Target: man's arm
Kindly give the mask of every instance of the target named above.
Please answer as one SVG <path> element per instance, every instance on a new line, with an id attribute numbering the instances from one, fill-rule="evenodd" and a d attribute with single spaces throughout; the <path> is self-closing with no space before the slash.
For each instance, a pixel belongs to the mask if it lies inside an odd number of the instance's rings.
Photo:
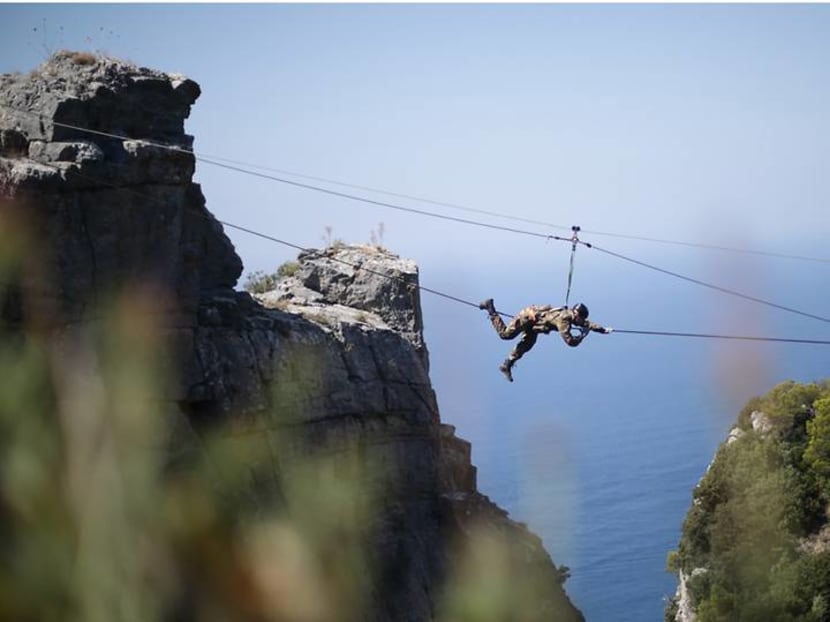
<path id="1" fill-rule="evenodd" d="M 578 346 L 590 332 L 598 332 L 604 334 L 608 334 L 613 332 L 613 328 L 608 327 L 604 327 L 596 323 L 587 320 L 582 329 L 578 335 L 574 335 L 570 332 L 571 328 L 570 326 L 559 326 L 559 333 L 567 345 L 574 347 Z"/>
<path id="2" fill-rule="evenodd" d="M 598 324 L 591 321 L 587 321 L 587 326 L 590 331 L 598 332 L 604 334 L 608 334 L 613 332 L 613 328 L 608 327 L 604 327 Z"/>
<path id="3" fill-rule="evenodd" d="M 579 345 L 584 338 L 587 333 L 581 333 L 578 335 L 573 335 L 570 331 L 570 325 L 563 325 L 558 327 L 560 335 L 566 344 L 571 347 L 575 347 Z"/>

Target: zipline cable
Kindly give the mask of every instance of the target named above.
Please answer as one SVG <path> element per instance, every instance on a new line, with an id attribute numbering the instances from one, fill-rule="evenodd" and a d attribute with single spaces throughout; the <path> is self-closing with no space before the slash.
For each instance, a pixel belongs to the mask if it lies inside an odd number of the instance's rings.
<path id="1" fill-rule="evenodd" d="M 195 160 L 213 166 L 284 184 L 325 194 L 378 206 L 470 225 L 520 234 L 543 239 L 549 239 L 569 241 L 567 238 L 503 226 L 450 216 L 444 214 L 411 208 L 329 189 L 243 168 L 239 166 L 228 164 L 199 155 L 194 151 L 177 146 L 144 139 L 133 139 L 97 130 L 86 129 L 75 125 L 62 123 L 49 120 L 53 125 L 91 134 L 123 141 L 127 140 L 144 143 L 151 146 L 188 154 L 193 156 Z M 48 118 L 44 115 L 16 109 L 0 102 L 0 107 Z"/>
<path id="2" fill-rule="evenodd" d="M 577 243 L 590 247 L 593 246 L 577 239 L 542 234 L 535 232 L 459 218 L 433 212 L 406 207 L 319 187 L 274 176 L 215 161 L 196 155 L 192 150 L 156 143 L 142 139 L 136 139 L 140 142 L 167 149 L 172 149 L 193 155 L 196 160 L 222 168 L 305 189 L 311 190 L 338 197 L 425 216 L 471 225 L 541 238 L 572 242 L 571 265 L 568 281 L 567 301 L 569 297 L 573 266 L 573 252 Z M 830 319 L 774 303 L 727 288 L 709 283 L 649 264 L 593 245 L 599 251 L 618 258 L 680 279 L 747 300 L 803 316 L 829 323 Z M 96 130 L 91 130 L 74 125 L 51 121 L 55 125 L 120 140 L 129 140 L 120 136 Z M 2 107 L 18 110 L 10 106 L 0 103 Z M 35 113 L 29 113 L 41 117 L 46 116 Z"/>
<path id="3" fill-rule="evenodd" d="M 567 226 L 550 222 L 466 206 L 456 203 L 448 202 L 351 183 L 287 170 L 209 154 L 197 154 L 191 150 L 194 156 L 207 158 L 211 160 L 264 171 L 268 171 L 314 181 L 406 199 L 422 203 L 451 208 L 457 210 L 556 229 L 567 230 Z M 830 259 L 801 255 L 704 243 L 675 240 L 670 239 L 587 229 L 583 229 L 585 234 L 632 240 L 736 253 L 830 264 Z"/>
<path id="4" fill-rule="evenodd" d="M 573 243 L 570 261 L 571 267 L 569 274 L 567 300 L 570 290 L 573 268 L 574 252 L 577 244 L 598 250 L 611 256 L 696 284 L 727 294 L 806 317 L 830 323 L 830 318 L 812 314 L 745 294 L 731 289 L 709 283 L 649 264 L 587 243 L 574 237 L 568 238 L 560 236 L 548 235 L 444 215 L 433 212 L 400 206 L 367 198 L 322 188 L 308 184 L 287 180 L 263 173 L 259 173 L 234 166 L 211 161 L 196 156 L 196 160 L 246 174 L 320 192 L 339 197 L 426 216 L 435 217 L 450 221 L 547 239 Z"/>
<path id="5" fill-rule="evenodd" d="M 313 190 L 331 195 L 412 213 L 429 216 L 451 221 L 547 239 L 561 241 L 572 242 L 572 248 L 579 244 L 656 271 L 730 295 L 782 310 L 825 322 L 830 324 L 830 318 L 823 317 L 774 303 L 727 288 L 709 283 L 668 270 L 601 248 L 578 239 L 543 234 L 444 215 L 373 200 L 367 198 L 322 188 L 308 184 L 283 179 L 268 174 L 251 171 L 230 165 L 210 161 L 197 156 L 197 160 L 242 173 L 276 181 L 294 186 Z M 571 271 L 568 282 L 568 296 L 570 291 L 574 254 L 572 250 L 571 256 Z"/>
<path id="6" fill-rule="evenodd" d="M 594 244 L 590 247 L 598 251 L 623 260 L 689 282 L 734 296 L 760 304 L 806 317 L 830 323 L 830 318 L 825 317 L 812 314 L 762 299 L 744 294 L 734 290 L 712 284 L 646 263 L 597 246 L 598 245 Z"/>
<path id="7" fill-rule="evenodd" d="M 82 132 L 123 141 L 128 140 L 142 143 L 159 148 L 193 155 L 197 159 L 203 158 L 203 162 L 219 166 L 221 162 L 278 173 L 311 180 L 382 194 L 484 215 L 557 229 L 568 229 L 563 225 L 460 205 L 455 203 L 446 202 L 349 183 L 245 162 L 219 156 L 199 155 L 194 150 L 171 144 L 147 139 L 138 139 L 55 121 L 46 115 L 0 103 L 0 107 L 46 120 L 53 125 Z M 807 261 L 830 264 L 830 259 L 800 255 L 741 248 L 652 237 L 593 230 L 583 230 L 587 234 L 650 242 L 737 253 Z"/>
<path id="8" fill-rule="evenodd" d="M 803 339 L 708 334 L 679 332 L 614 329 L 613 333 L 645 335 L 706 338 L 733 340 L 745 340 L 767 342 L 830 345 L 830 341 Z M 304 247 L 246 227 L 214 218 L 208 211 L 199 215 L 209 221 L 213 218 L 224 226 L 310 254 L 320 256 L 325 254 L 317 249 Z M 84 179 L 125 192 L 154 203 L 161 203 L 160 198 L 93 177 L 79 172 L 74 172 L 78 177 Z M 391 280 L 397 280 L 409 285 L 403 277 L 388 274 L 373 270 L 364 266 L 334 257 L 327 257 L 333 261 Z M 414 288 L 464 305 L 480 309 L 479 304 L 418 284 Z M 27 157 L 29 161 L 49 167 L 59 172 L 64 170 L 52 164 Z M 514 316 L 502 312 L 497 312 L 502 316 L 512 320 Z M 583 242 L 587 247 L 592 245 Z"/>
<path id="9" fill-rule="evenodd" d="M 730 340 L 742 340 L 772 342 L 830 345 L 830 340 L 797 339 L 749 336 L 744 336 L 713 334 L 679 332 L 614 329 L 614 333 L 679 337 L 694 338 L 704 338 Z"/>
<path id="10" fill-rule="evenodd" d="M 328 189 L 267 174 L 254 171 L 208 159 L 201 156 L 194 156 L 197 161 L 233 171 L 325 194 L 378 206 L 459 223 L 534 237 L 542 239 L 551 239 L 561 241 L 570 241 L 570 238 L 546 234 L 467 219 L 450 216 L 434 212 L 407 207 Z"/>
<path id="11" fill-rule="evenodd" d="M 627 234 L 623 234 L 590 230 L 584 230 L 586 234 L 612 237 L 622 239 L 651 242 L 663 244 L 705 249 L 751 255 L 764 256 L 774 258 L 797 260 L 819 263 L 830 264 L 830 259 L 808 256 L 742 248 L 711 244 L 683 241 Z"/>
<path id="12" fill-rule="evenodd" d="M 358 196 L 322 188 L 308 184 L 287 180 L 270 175 L 256 172 L 229 165 L 207 161 L 203 158 L 196 157 L 196 160 L 212 164 L 238 172 L 259 177 L 348 199 L 446 220 L 545 239 L 569 242 L 598 250 L 609 255 L 662 273 L 670 276 L 727 294 L 774 308 L 829 323 L 830 319 L 774 303 L 727 288 L 709 283 L 649 264 L 594 245 L 578 239 L 543 234 L 444 215 L 373 200 Z M 47 163 L 29 158 L 33 162 L 46 165 Z M 58 171 L 60 167 L 51 166 Z M 236 228 L 230 224 L 230 228 Z M 81 174 L 73 171 L 77 175 Z"/>
<path id="13" fill-rule="evenodd" d="M 229 165 L 209 161 L 196 156 L 197 160 L 239 172 L 325 193 L 331 195 L 372 204 L 461 223 L 474 225 L 521 234 L 561 241 L 572 242 L 571 265 L 568 281 L 568 295 L 569 297 L 572 274 L 574 250 L 577 244 L 598 250 L 611 256 L 699 285 L 727 294 L 774 308 L 825 322 L 830 324 L 830 318 L 812 314 L 749 295 L 724 287 L 712 284 L 646 263 L 585 242 L 578 239 L 543 234 L 464 219 L 395 205 L 366 198 L 321 188 L 304 183 L 291 181 Z"/>
<path id="14" fill-rule="evenodd" d="M 204 153 L 197 154 L 193 154 L 213 160 L 248 168 L 256 169 L 329 184 L 353 189 L 366 191 L 428 204 L 455 209 L 461 211 L 532 224 L 557 229 L 566 230 L 568 227 L 547 222 L 463 205 L 456 203 L 441 201 L 409 194 L 380 189 L 364 185 L 350 183 L 323 177 L 305 174 L 287 170 Z"/>
<path id="15" fill-rule="evenodd" d="M 212 218 L 223 226 L 292 248 L 313 255 L 322 256 L 324 253 L 317 249 L 301 246 L 252 229 L 223 220 L 217 218 L 210 213 L 197 214 L 209 222 Z M 157 197 L 92 176 L 76 171 L 72 173 L 79 178 L 117 190 L 128 193 L 138 198 L 142 198 L 153 203 L 164 204 L 161 198 Z M 332 261 L 385 278 L 407 282 L 402 277 L 386 274 L 367 267 L 334 257 L 329 257 Z M 478 304 L 457 297 L 419 284 L 418 289 L 428 292 L 437 296 L 479 309 Z M 52 163 L 38 160 L 30 157 L 25 158 L 31 162 L 45 166 L 59 172 L 65 171 Z M 505 317 L 512 318 L 509 314 L 499 313 Z"/>
<path id="16" fill-rule="evenodd" d="M 223 225 L 254 236 L 271 241 L 314 255 L 321 256 L 325 254 L 318 250 L 304 247 L 257 231 L 252 229 L 220 220 L 217 221 Z M 406 282 L 403 278 L 373 270 L 364 266 L 334 257 L 329 256 L 328 259 L 368 273 L 390 279 L 397 279 Z M 424 286 L 419 284 L 418 289 L 422 290 L 441 297 L 469 306 L 479 308 L 478 304 Z"/>

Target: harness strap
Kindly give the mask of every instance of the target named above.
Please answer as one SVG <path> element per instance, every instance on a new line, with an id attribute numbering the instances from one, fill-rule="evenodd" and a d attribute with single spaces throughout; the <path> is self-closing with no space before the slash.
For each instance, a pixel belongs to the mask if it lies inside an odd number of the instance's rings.
<path id="1" fill-rule="evenodd" d="M 580 227 L 576 226 L 572 227 L 573 234 L 571 239 L 572 241 L 572 248 L 570 256 L 570 262 L 567 286 L 566 294 L 565 307 L 568 307 L 574 268 L 574 260 L 576 248 L 579 241 L 578 234 Z"/>

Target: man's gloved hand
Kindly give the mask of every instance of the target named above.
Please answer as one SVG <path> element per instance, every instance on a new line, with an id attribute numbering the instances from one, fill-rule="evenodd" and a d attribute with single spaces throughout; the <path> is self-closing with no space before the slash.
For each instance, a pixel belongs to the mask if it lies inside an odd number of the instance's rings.
<path id="1" fill-rule="evenodd" d="M 614 330 L 614 329 L 610 327 L 605 327 L 604 334 L 609 334 L 615 331 Z"/>

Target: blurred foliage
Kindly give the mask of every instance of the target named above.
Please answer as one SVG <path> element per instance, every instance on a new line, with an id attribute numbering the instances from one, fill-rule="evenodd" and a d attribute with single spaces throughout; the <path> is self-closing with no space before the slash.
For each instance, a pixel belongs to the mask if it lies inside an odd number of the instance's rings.
<path id="1" fill-rule="evenodd" d="M 826 498 L 830 498 L 830 398 L 825 397 L 816 401 L 814 405 L 815 416 L 807 425 L 809 441 L 804 455 L 805 459 L 814 471 L 819 481 L 823 493 Z"/>
<path id="2" fill-rule="evenodd" d="M 666 605 L 664 612 L 664 622 L 675 622 L 678 612 L 679 608 L 677 602 L 673 599 L 669 599 Z"/>
<path id="3" fill-rule="evenodd" d="M 288 261 L 280 265 L 275 273 L 266 273 L 263 271 L 256 271 L 247 275 L 244 289 L 250 293 L 257 294 L 261 294 L 273 290 L 278 282 L 283 278 L 294 275 L 300 267 L 298 262 Z"/>
<path id="4" fill-rule="evenodd" d="M 567 603 L 563 592 L 560 599 L 555 597 L 550 584 L 551 580 L 559 585 L 564 584 L 570 573 L 566 566 L 543 569 L 524 544 L 513 539 L 510 534 L 492 524 L 483 521 L 473 526 L 472 531 L 453 557 L 454 563 L 437 618 L 438 622 L 536 622 L 540 620 L 562 621 L 579 619 Z"/>
<path id="5" fill-rule="evenodd" d="M 332 454 L 309 451 L 302 458 L 275 466 L 264 435 L 213 434 L 203 437 L 200 455 L 184 468 L 168 469 L 164 406 L 158 399 L 168 374 L 150 309 L 154 297 L 132 292 L 115 303 L 104 322 L 53 338 L 30 333 L 3 341 L 0 351 L 0 527 L 4 553 L 0 561 L 0 620 L 75 620 L 87 622 L 122 620 L 261 620 L 338 622 L 363 619 L 370 579 L 365 539 L 372 522 L 372 497 L 362 485 L 366 463 L 347 448 Z M 257 495 L 252 482 L 278 478 L 271 495 Z M 262 507 L 262 497 L 274 500 L 270 507 Z"/>
<path id="6" fill-rule="evenodd" d="M 666 560 L 666 569 L 668 572 L 676 574 L 680 570 L 679 563 L 679 556 L 677 550 L 672 550 L 668 552 Z"/>
<path id="7" fill-rule="evenodd" d="M 739 416 L 739 423 L 746 433 L 735 441 L 723 444 L 693 494 L 693 503 L 686 517 L 677 554 L 673 556 L 670 571 L 683 570 L 688 577 L 695 568 L 704 568 L 686 583 L 701 622 L 722 621 L 734 622 L 763 620 L 806 621 L 830 620 L 830 555 L 824 546 L 809 545 L 810 539 L 826 532 L 830 467 L 830 387 L 827 382 L 804 384 L 785 382 L 774 387 L 767 395 L 751 399 Z M 753 431 L 748 419 L 751 413 L 760 410 L 774 425 L 767 434 Z"/>
<path id="8" fill-rule="evenodd" d="M 193 431 L 196 450 L 180 458 L 175 417 L 186 417 L 174 401 L 165 401 L 175 378 L 156 310 L 159 292 L 134 283 L 94 314 L 98 319 L 56 329 L 55 322 L 0 322 L 0 597 L 0 621 L 28 622 L 205 621 L 346 622 L 366 620 L 378 583 L 369 538 L 376 521 L 384 482 L 360 447 L 309 442 L 297 437 L 298 420 L 287 412 L 275 412 L 270 432 L 236 433 L 233 427 Z M 444 622 L 538 620 L 538 603 L 569 576 L 565 566 L 548 573 L 527 572 L 529 553 L 501 531 L 483 528 L 463 539 L 444 593 L 431 595 Z M 0 227 L 0 311 L 5 307 L 8 283 L 24 271 L 25 238 Z M 274 387 L 274 407 L 295 402 L 293 377 L 285 377 Z M 298 358 L 290 373 L 324 374 L 314 360 Z M 553 610 L 547 619 L 573 619 L 572 609 L 562 618 Z"/>
<path id="9" fill-rule="evenodd" d="M 743 408 L 739 414 L 737 423 L 738 427 L 745 431 L 751 429 L 751 417 L 752 413 L 761 411 L 763 402 L 761 397 L 755 396 L 748 400 L 747 404 Z"/>

